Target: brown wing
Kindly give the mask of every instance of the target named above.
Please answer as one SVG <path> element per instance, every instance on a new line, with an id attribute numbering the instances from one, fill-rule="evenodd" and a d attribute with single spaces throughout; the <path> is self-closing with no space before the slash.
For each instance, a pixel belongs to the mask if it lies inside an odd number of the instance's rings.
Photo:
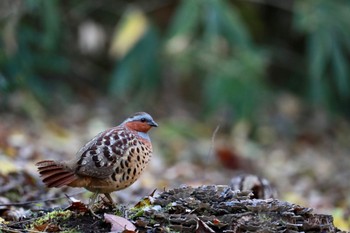
<path id="1" fill-rule="evenodd" d="M 136 145 L 137 141 L 136 137 L 133 132 L 124 128 L 120 127 L 116 127 L 109 130 L 104 131 L 91 140 L 77 153 L 78 157 L 77 166 L 75 172 L 76 174 L 85 176 L 89 176 L 103 179 L 108 177 L 113 174 L 115 165 L 124 155 L 127 150 L 131 147 Z"/>

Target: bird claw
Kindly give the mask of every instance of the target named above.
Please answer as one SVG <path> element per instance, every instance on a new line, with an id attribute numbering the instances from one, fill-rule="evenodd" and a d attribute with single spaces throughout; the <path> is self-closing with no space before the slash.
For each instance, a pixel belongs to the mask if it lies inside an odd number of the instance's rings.
<path id="1" fill-rule="evenodd" d="M 93 216 L 99 219 L 102 219 L 102 217 L 96 214 L 92 209 L 93 208 L 89 208 L 89 210 L 92 216 Z"/>

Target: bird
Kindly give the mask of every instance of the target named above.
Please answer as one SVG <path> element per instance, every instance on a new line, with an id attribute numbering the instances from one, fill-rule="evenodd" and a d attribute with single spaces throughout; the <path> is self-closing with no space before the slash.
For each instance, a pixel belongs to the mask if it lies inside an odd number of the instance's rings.
<path id="1" fill-rule="evenodd" d="M 113 201 L 109 193 L 127 188 L 137 180 L 146 167 L 150 160 L 153 152 L 152 145 L 148 132 L 153 127 L 158 127 L 158 125 L 148 113 L 144 112 L 137 112 L 123 121 L 120 125 L 106 130 L 98 134 L 84 145 L 75 155 L 72 159 L 67 161 L 45 160 L 36 163 L 37 168 L 42 180 L 47 187 L 52 188 L 52 187 L 59 188 L 64 186 L 77 187 L 82 187 L 94 193 L 90 200 L 89 207 L 93 205 L 97 196 L 103 193 L 112 205 Z"/>
<path id="2" fill-rule="evenodd" d="M 252 194 L 251 199 L 276 199 L 278 195 L 277 192 L 276 188 L 265 178 L 253 174 L 243 173 L 241 174 L 236 176 L 231 179 L 230 184 L 231 188 L 234 190 L 247 191 L 251 191 Z"/>

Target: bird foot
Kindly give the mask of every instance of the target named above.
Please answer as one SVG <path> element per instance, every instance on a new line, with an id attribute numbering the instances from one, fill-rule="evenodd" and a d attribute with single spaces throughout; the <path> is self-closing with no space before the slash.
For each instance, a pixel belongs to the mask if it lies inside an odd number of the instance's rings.
<path id="1" fill-rule="evenodd" d="M 102 217 L 98 215 L 94 212 L 92 208 L 89 208 L 89 210 L 92 216 L 93 216 L 99 219 L 102 219 Z"/>

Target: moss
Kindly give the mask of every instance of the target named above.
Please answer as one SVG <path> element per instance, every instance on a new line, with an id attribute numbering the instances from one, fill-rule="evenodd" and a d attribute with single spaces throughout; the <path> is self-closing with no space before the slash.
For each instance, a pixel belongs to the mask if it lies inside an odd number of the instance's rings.
<path id="1" fill-rule="evenodd" d="M 64 211 L 62 210 L 58 210 L 50 212 L 43 216 L 39 218 L 31 224 L 31 228 L 33 228 L 35 226 L 39 226 L 47 223 L 51 221 L 55 221 L 56 222 L 60 220 L 67 220 L 72 214 L 73 213 L 69 210 Z"/>
<path id="2" fill-rule="evenodd" d="M 132 219 L 143 216 L 145 209 L 150 209 L 148 208 L 152 207 L 151 201 L 149 197 L 146 197 L 139 201 L 134 207 L 130 208 L 129 213 L 130 218 Z"/>
<path id="3" fill-rule="evenodd" d="M 144 209 L 142 208 L 133 208 L 131 209 L 130 210 L 130 214 L 129 212 L 130 219 L 135 219 L 135 218 L 143 216 L 144 212 Z"/>
<path id="4" fill-rule="evenodd" d="M 115 212 L 113 213 L 116 215 L 122 217 L 124 216 L 124 212 L 122 208 L 116 208 Z"/>
<path id="5" fill-rule="evenodd" d="M 174 207 L 174 203 L 172 202 L 168 203 L 164 208 L 164 211 L 167 212 L 171 211 Z"/>
<path id="6" fill-rule="evenodd" d="M 21 195 L 16 191 L 10 190 L 12 191 L 10 191 L 5 194 L 6 195 L 4 196 L 10 200 L 21 200 Z"/>
<path id="7" fill-rule="evenodd" d="M 157 222 L 154 218 L 153 216 L 152 216 L 149 221 L 149 224 L 153 226 L 153 225 L 157 223 Z"/>

